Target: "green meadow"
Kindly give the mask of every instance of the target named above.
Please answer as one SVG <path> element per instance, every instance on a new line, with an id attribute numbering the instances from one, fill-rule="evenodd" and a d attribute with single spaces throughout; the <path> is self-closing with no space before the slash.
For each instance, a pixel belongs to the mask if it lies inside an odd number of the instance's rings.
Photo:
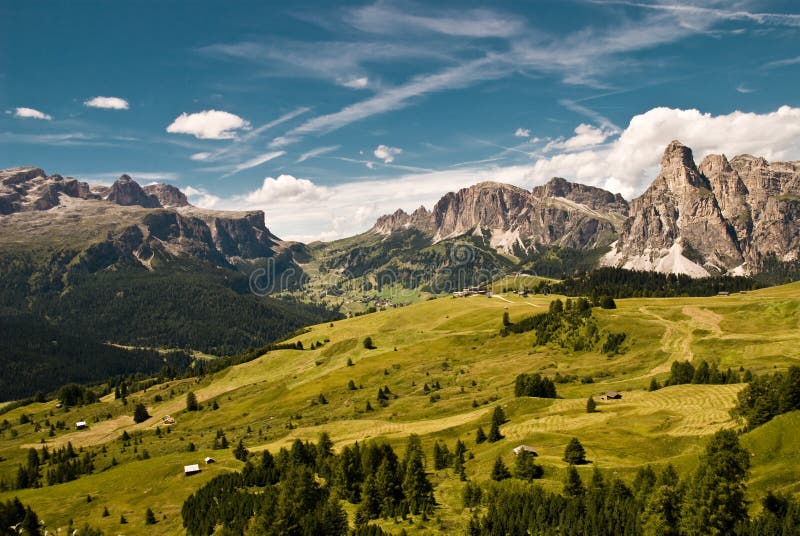
<path id="1" fill-rule="evenodd" d="M 28 447 L 55 449 L 67 445 L 94 453 L 94 472 L 67 483 L 0 493 L 1 501 L 16 496 L 37 511 L 50 530 L 88 523 L 110 534 L 181 534 L 180 509 L 186 497 L 216 475 L 243 467 L 231 450 L 241 440 L 251 452 L 288 446 L 294 439 L 313 440 L 326 431 L 338 447 L 375 438 L 385 438 L 401 451 L 409 433 L 421 435 L 439 507 L 429 522 L 401 526 L 411 533 L 461 533 L 472 515 L 461 503 L 462 484 L 451 470 L 433 471 L 431 453 L 434 441 L 443 440 L 450 448 L 460 437 L 469 448 L 466 470 L 469 480 L 486 480 L 497 455 L 511 465 L 514 447 L 525 444 L 534 447 L 545 470 L 542 486 L 560 491 L 566 465 L 561 459 L 566 444 L 573 436 L 580 439 L 592 464 L 624 479 L 632 479 L 638 467 L 671 463 L 682 472 L 692 470 L 708 436 L 718 430 L 742 426 L 729 414 L 743 385 L 680 385 L 647 391 L 653 377 L 663 384 L 673 360 L 709 361 L 720 368 L 765 373 L 800 364 L 800 282 L 731 296 L 617 300 L 617 309 L 593 309 L 601 331 L 627 333 L 620 354 L 609 356 L 595 351 L 576 352 L 556 347 L 534 347 L 531 333 L 499 335 L 505 311 L 512 322 L 545 311 L 556 296 L 520 296 L 511 292 L 465 298 L 445 297 L 316 326 L 289 342 L 301 341 L 305 350 L 276 350 L 257 359 L 202 378 L 173 381 L 130 394 L 125 404 L 111 395 L 96 404 L 66 409 L 51 401 L 13 409 L 0 416 L 7 421 L 0 444 L 0 478 L 13 481 L 18 466 L 26 463 Z M 743 435 L 742 442 L 753 453 L 748 492 L 754 500 L 769 490 L 800 494 L 800 439 L 796 433 L 800 416 L 794 411 Z M 515 398 L 514 377 L 523 372 L 564 377 L 569 381 L 557 384 L 559 399 Z M 475 445 L 475 432 L 480 425 L 488 432 L 492 410 L 500 404 L 508 419 L 500 442 Z M 139 425 L 132 422 L 133 407 L 143 402 L 152 417 Z M 202 408 L 194 413 L 184 409 L 187 391 L 194 391 Z M 223 430 L 231 449 L 212 449 L 217 430 Z M 377 402 L 378 389 L 388 387 L 392 395 L 384 408 Z M 183 465 L 199 462 L 202 473 L 184 477 Z M 158 523 L 145 526 L 145 509 L 153 509 Z M 586 413 L 587 397 L 597 400 L 597 413 Z M 604 400 L 607 391 L 621 392 L 620 400 Z M 50 437 L 48 424 L 65 423 Z M 80 419 L 90 424 L 87 430 L 74 429 Z M 384 528 L 400 531 L 393 521 L 383 521 Z M 365 349 L 364 338 L 370 337 L 375 348 Z M 125 431 L 133 439 L 126 445 L 120 438 Z M 175 425 L 163 424 L 167 415 L 174 417 Z M 213 457 L 217 463 L 204 465 L 205 456 Z M 592 465 L 580 468 L 588 479 Z M 121 514 L 129 523 L 120 526 Z"/>

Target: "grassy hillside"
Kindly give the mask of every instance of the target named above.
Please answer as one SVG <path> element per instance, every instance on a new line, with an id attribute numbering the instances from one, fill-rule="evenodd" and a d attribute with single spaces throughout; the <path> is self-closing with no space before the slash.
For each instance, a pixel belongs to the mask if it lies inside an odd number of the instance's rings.
<path id="1" fill-rule="evenodd" d="M 66 411 L 52 401 L 7 411 L 0 449 L 0 476 L 12 480 L 18 465 L 25 463 L 28 447 L 72 445 L 94 453 L 95 473 L 64 484 L 0 493 L 0 501 L 16 496 L 33 507 L 52 528 L 87 522 L 110 533 L 172 534 L 181 532 L 180 507 L 187 496 L 215 475 L 242 467 L 230 450 L 211 450 L 216 431 L 222 429 L 232 447 L 241 439 L 251 452 L 285 446 L 296 438 L 315 440 L 320 432 L 328 431 L 336 447 L 381 436 L 401 450 L 409 433 L 421 434 L 440 507 L 430 522 L 402 526 L 410 533 L 461 533 L 472 514 L 461 506 L 462 484 L 449 469 L 433 472 L 430 453 L 435 440 L 444 440 L 451 448 L 457 437 L 465 441 L 473 457 L 465 463 L 468 478 L 485 481 L 498 454 L 511 464 L 513 446 L 534 445 L 545 471 L 543 486 L 559 491 L 566 466 L 561 458 L 568 439 L 578 437 L 596 466 L 628 480 L 642 465 L 672 463 L 682 471 L 692 470 L 709 433 L 738 425 L 728 414 L 742 385 L 678 385 L 650 392 L 646 389 L 654 377 L 663 383 L 673 360 L 708 360 L 723 369 L 745 367 L 757 374 L 800 364 L 800 283 L 723 297 L 617 300 L 617 310 L 593 309 L 601 331 L 626 332 L 623 353 L 611 357 L 595 351 L 575 352 L 555 347 L 533 347 L 531 332 L 500 337 L 504 311 L 513 322 L 546 310 L 554 296 L 501 294 L 494 297 L 444 298 L 316 326 L 297 338 L 307 350 L 280 350 L 206 378 L 173 382 L 130 395 L 126 405 L 110 397 L 100 403 Z M 742 441 L 753 453 L 749 493 L 758 498 L 768 489 L 800 493 L 795 461 L 800 445 L 794 431 L 800 416 L 788 413 L 745 435 Z M 557 385 L 559 399 L 514 398 L 514 379 L 522 371 L 575 379 Z M 474 444 L 478 425 L 488 431 L 491 412 L 499 404 L 510 421 L 501 428 L 506 438 L 496 443 Z M 199 462 L 211 455 L 219 462 L 188 478 L 182 475 L 182 465 Z M 143 423 L 133 424 L 133 406 L 140 401 L 146 405 L 152 417 Z M 192 389 L 203 407 L 197 412 L 185 412 L 186 392 Z M 395 396 L 383 408 L 376 401 L 377 390 L 386 385 Z M 49 437 L 45 421 L 64 421 L 68 428 Z M 586 414 L 585 405 L 590 394 L 598 401 L 598 413 Z M 150 506 L 160 522 L 145 527 L 144 514 Z M 622 392 L 622 400 L 602 400 L 601 395 L 610 390 Z M 168 432 L 161 419 L 168 414 L 178 421 Z M 79 418 L 90 422 L 89 430 L 73 430 Z M 370 335 L 376 348 L 367 350 L 362 341 Z M 119 439 L 124 431 L 134 438 L 127 446 Z M 383 524 L 389 530 L 401 530 L 390 521 Z M 442 388 L 425 393 L 425 384 Z M 588 478 L 592 466 L 579 469 Z M 120 527 L 121 513 L 130 523 Z M 20 425 L 23 413 L 31 422 Z M 364 411 L 368 400 L 375 411 Z M 322 393 L 328 404 L 318 403 Z M 351 379 L 358 389 L 347 388 Z"/>

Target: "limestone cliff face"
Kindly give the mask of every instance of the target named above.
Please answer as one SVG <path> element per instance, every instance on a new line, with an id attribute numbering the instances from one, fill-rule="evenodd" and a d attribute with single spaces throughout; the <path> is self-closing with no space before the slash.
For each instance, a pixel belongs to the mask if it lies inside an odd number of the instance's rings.
<path id="1" fill-rule="evenodd" d="M 505 252 L 512 252 L 515 247 L 526 249 L 537 245 L 557 245 L 576 248 L 591 248 L 605 246 L 614 239 L 617 224 L 621 223 L 627 211 L 627 203 L 620 197 L 600 189 L 570 183 L 562 179 L 554 179 L 546 185 L 535 188 L 532 192 L 510 185 L 491 182 L 485 182 L 447 194 L 440 199 L 430 212 L 422 207 L 410 215 L 400 210 L 378 220 L 372 231 L 385 235 L 404 229 L 414 228 L 430 235 L 433 243 L 469 234 L 488 236 L 492 247 Z"/>
<path id="2" fill-rule="evenodd" d="M 696 168 L 690 149 L 676 141 L 669 145 L 664 154 L 660 173 L 645 193 L 631 203 L 630 215 L 613 250 L 603 259 L 604 263 L 639 269 L 650 269 L 701 276 L 727 272 L 746 273 L 757 271 L 768 254 L 787 261 L 797 259 L 800 229 L 800 162 L 778 162 L 771 164 L 764 159 L 745 155 L 738 156 L 729 161 L 724 155 L 709 155 Z"/>
<path id="3" fill-rule="evenodd" d="M 183 193 L 172 185 L 156 184 L 143 188 L 127 175 L 123 175 L 109 188 L 101 188 L 70 178 L 47 174 L 39 168 L 27 167 L 0 171 L 0 232 L 53 224 L 62 226 L 81 225 L 80 221 L 91 221 L 98 226 L 93 238 L 74 245 L 83 248 L 81 264 L 101 269 L 121 260 L 138 263 L 153 270 L 153 261 L 186 256 L 220 266 L 230 266 L 237 263 L 273 257 L 292 247 L 273 235 L 265 225 L 265 215 L 262 211 L 239 212 L 206 210 L 191 206 Z M 60 236 L 70 236 L 69 229 L 59 229 Z"/>

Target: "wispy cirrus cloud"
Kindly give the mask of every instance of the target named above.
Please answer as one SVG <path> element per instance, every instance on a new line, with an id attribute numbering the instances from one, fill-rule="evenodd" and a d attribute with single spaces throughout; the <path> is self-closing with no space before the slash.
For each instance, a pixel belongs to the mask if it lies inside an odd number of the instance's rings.
<path id="1" fill-rule="evenodd" d="M 318 157 L 337 150 L 341 147 L 338 145 L 333 146 L 327 146 L 315 148 L 303 153 L 296 161 L 296 163 L 301 163 L 307 160 Z"/>

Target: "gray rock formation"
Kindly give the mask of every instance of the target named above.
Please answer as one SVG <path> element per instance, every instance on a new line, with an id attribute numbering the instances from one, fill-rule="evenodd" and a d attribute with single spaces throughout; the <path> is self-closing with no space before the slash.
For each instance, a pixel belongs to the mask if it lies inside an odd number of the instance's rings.
<path id="1" fill-rule="evenodd" d="M 430 235 L 435 242 L 469 234 L 488 236 L 491 247 L 510 254 L 517 248 L 527 250 L 538 245 L 554 245 L 586 249 L 606 246 L 614 240 L 617 226 L 621 224 L 627 212 L 627 203 L 619 196 L 598 188 L 574 184 L 557 178 L 531 192 L 514 186 L 492 182 L 485 182 L 447 194 L 440 199 L 430 212 L 421 207 L 411 215 L 399 210 L 393 214 L 381 217 L 373 228 L 373 232 L 385 235 L 404 229 L 413 228 Z"/>
<path id="2" fill-rule="evenodd" d="M 701 276 L 728 272 L 749 273 L 759 270 L 767 256 L 775 256 L 778 260 L 789 261 L 798 259 L 800 227 L 800 162 L 778 162 L 771 164 L 764 159 L 745 155 L 735 157 L 730 161 L 723 155 L 709 155 L 696 168 L 690 149 L 675 140 L 665 150 L 660 173 L 645 193 L 631 203 L 630 218 L 626 221 L 619 239 L 610 253 L 603 258 L 603 263 L 637 269 L 645 269 Z"/>
<path id="3" fill-rule="evenodd" d="M 116 204 L 124 206 L 130 206 L 137 205 L 146 208 L 157 208 L 161 207 L 157 196 L 148 194 L 142 189 L 140 185 L 127 175 L 121 175 L 114 183 L 111 187 L 105 199 Z"/>

